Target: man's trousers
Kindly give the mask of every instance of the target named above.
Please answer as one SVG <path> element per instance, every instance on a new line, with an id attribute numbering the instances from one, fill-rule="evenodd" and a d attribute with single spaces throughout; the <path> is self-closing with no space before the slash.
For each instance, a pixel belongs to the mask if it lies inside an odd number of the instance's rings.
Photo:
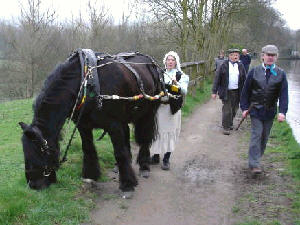
<path id="1" fill-rule="evenodd" d="M 222 125 L 225 130 L 229 130 L 233 125 L 233 120 L 239 107 L 239 90 L 237 89 L 233 90 L 228 90 L 227 98 L 226 100 L 222 100 L 223 105 L 222 110 Z"/>
<path id="2" fill-rule="evenodd" d="M 260 164 L 260 159 L 264 153 L 268 139 L 273 122 L 273 119 L 263 121 L 258 119 L 254 117 L 251 117 L 251 136 L 249 148 L 249 168 L 259 168 Z"/>

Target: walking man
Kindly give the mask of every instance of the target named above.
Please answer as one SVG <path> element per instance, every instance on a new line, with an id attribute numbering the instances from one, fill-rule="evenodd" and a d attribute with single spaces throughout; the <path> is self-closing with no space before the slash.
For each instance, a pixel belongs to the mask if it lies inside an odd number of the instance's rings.
<path id="1" fill-rule="evenodd" d="M 217 71 L 223 62 L 224 62 L 225 58 L 224 50 L 220 50 L 218 57 L 215 59 L 215 72 Z"/>
<path id="2" fill-rule="evenodd" d="M 212 99 L 216 99 L 216 95 L 218 94 L 220 99 L 221 99 L 223 104 L 222 111 L 222 117 L 223 135 L 230 135 L 230 132 L 233 128 L 233 120 L 239 107 L 239 102 L 240 96 L 244 83 L 246 76 L 245 70 L 243 64 L 239 60 L 239 49 L 229 49 L 229 59 L 224 61 L 216 73 L 212 90 L 212 96 L 211 94 Z"/>
<path id="3" fill-rule="evenodd" d="M 243 63 L 246 73 L 247 75 L 249 68 L 249 67 L 251 63 L 251 58 L 247 51 L 247 49 L 242 49 L 242 53 L 240 57 L 241 62 Z"/>
<path id="4" fill-rule="evenodd" d="M 280 122 L 284 121 L 288 108 L 288 85 L 285 72 L 275 64 L 278 57 L 278 48 L 274 45 L 267 45 L 262 48 L 262 57 L 263 63 L 260 65 L 254 68 L 249 72 L 242 92 L 240 105 L 242 110 L 242 116 L 245 118 L 249 112 L 251 118 L 251 135 L 249 147 L 249 167 L 253 174 L 257 174 L 261 173 L 260 160 L 264 153 L 274 118 L 277 112 L 277 102 L 279 98 L 279 111 L 277 119 Z M 250 112 L 249 110 L 250 105 L 252 106 Z"/>

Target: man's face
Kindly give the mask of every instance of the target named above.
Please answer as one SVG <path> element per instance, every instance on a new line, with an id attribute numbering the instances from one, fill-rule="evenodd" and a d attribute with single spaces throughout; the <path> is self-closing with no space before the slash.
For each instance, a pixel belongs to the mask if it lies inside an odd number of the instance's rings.
<path id="1" fill-rule="evenodd" d="M 263 61 L 266 65 L 270 65 L 274 64 L 277 60 L 277 54 L 275 54 L 263 53 Z"/>
<path id="2" fill-rule="evenodd" d="M 234 53 L 230 53 L 229 56 L 229 60 L 233 62 L 237 62 L 239 59 L 239 53 L 235 52 Z"/>

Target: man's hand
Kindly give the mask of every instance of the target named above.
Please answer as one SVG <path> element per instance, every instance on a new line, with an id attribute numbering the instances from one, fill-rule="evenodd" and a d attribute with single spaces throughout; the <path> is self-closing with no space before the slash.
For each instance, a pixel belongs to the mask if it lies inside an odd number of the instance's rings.
<path id="1" fill-rule="evenodd" d="M 277 117 L 278 122 L 282 122 L 285 121 L 285 115 L 283 113 L 279 113 Z"/>
<path id="2" fill-rule="evenodd" d="M 211 97 L 214 101 L 215 100 L 217 95 L 216 94 L 212 94 Z"/>
<path id="3" fill-rule="evenodd" d="M 242 113 L 242 117 L 244 118 L 247 117 L 247 116 L 249 112 L 248 110 L 244 110 Z"/>

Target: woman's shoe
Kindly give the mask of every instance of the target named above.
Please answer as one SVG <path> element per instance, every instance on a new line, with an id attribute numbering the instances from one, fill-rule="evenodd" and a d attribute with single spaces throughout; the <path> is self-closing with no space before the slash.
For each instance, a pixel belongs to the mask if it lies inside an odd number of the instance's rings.
<path id="1" fill-rule="evenodd" d="M 230 129 L 223 129 L 223 134 L 226 135 L 230 135 Z"/>
<path id="2" fill-rule="evenodd" d="M 170 168 L 170 163 L 168 162 L 163 162 L 161 166 L 161 169 L 164 170 L 169 170 Z"/>

